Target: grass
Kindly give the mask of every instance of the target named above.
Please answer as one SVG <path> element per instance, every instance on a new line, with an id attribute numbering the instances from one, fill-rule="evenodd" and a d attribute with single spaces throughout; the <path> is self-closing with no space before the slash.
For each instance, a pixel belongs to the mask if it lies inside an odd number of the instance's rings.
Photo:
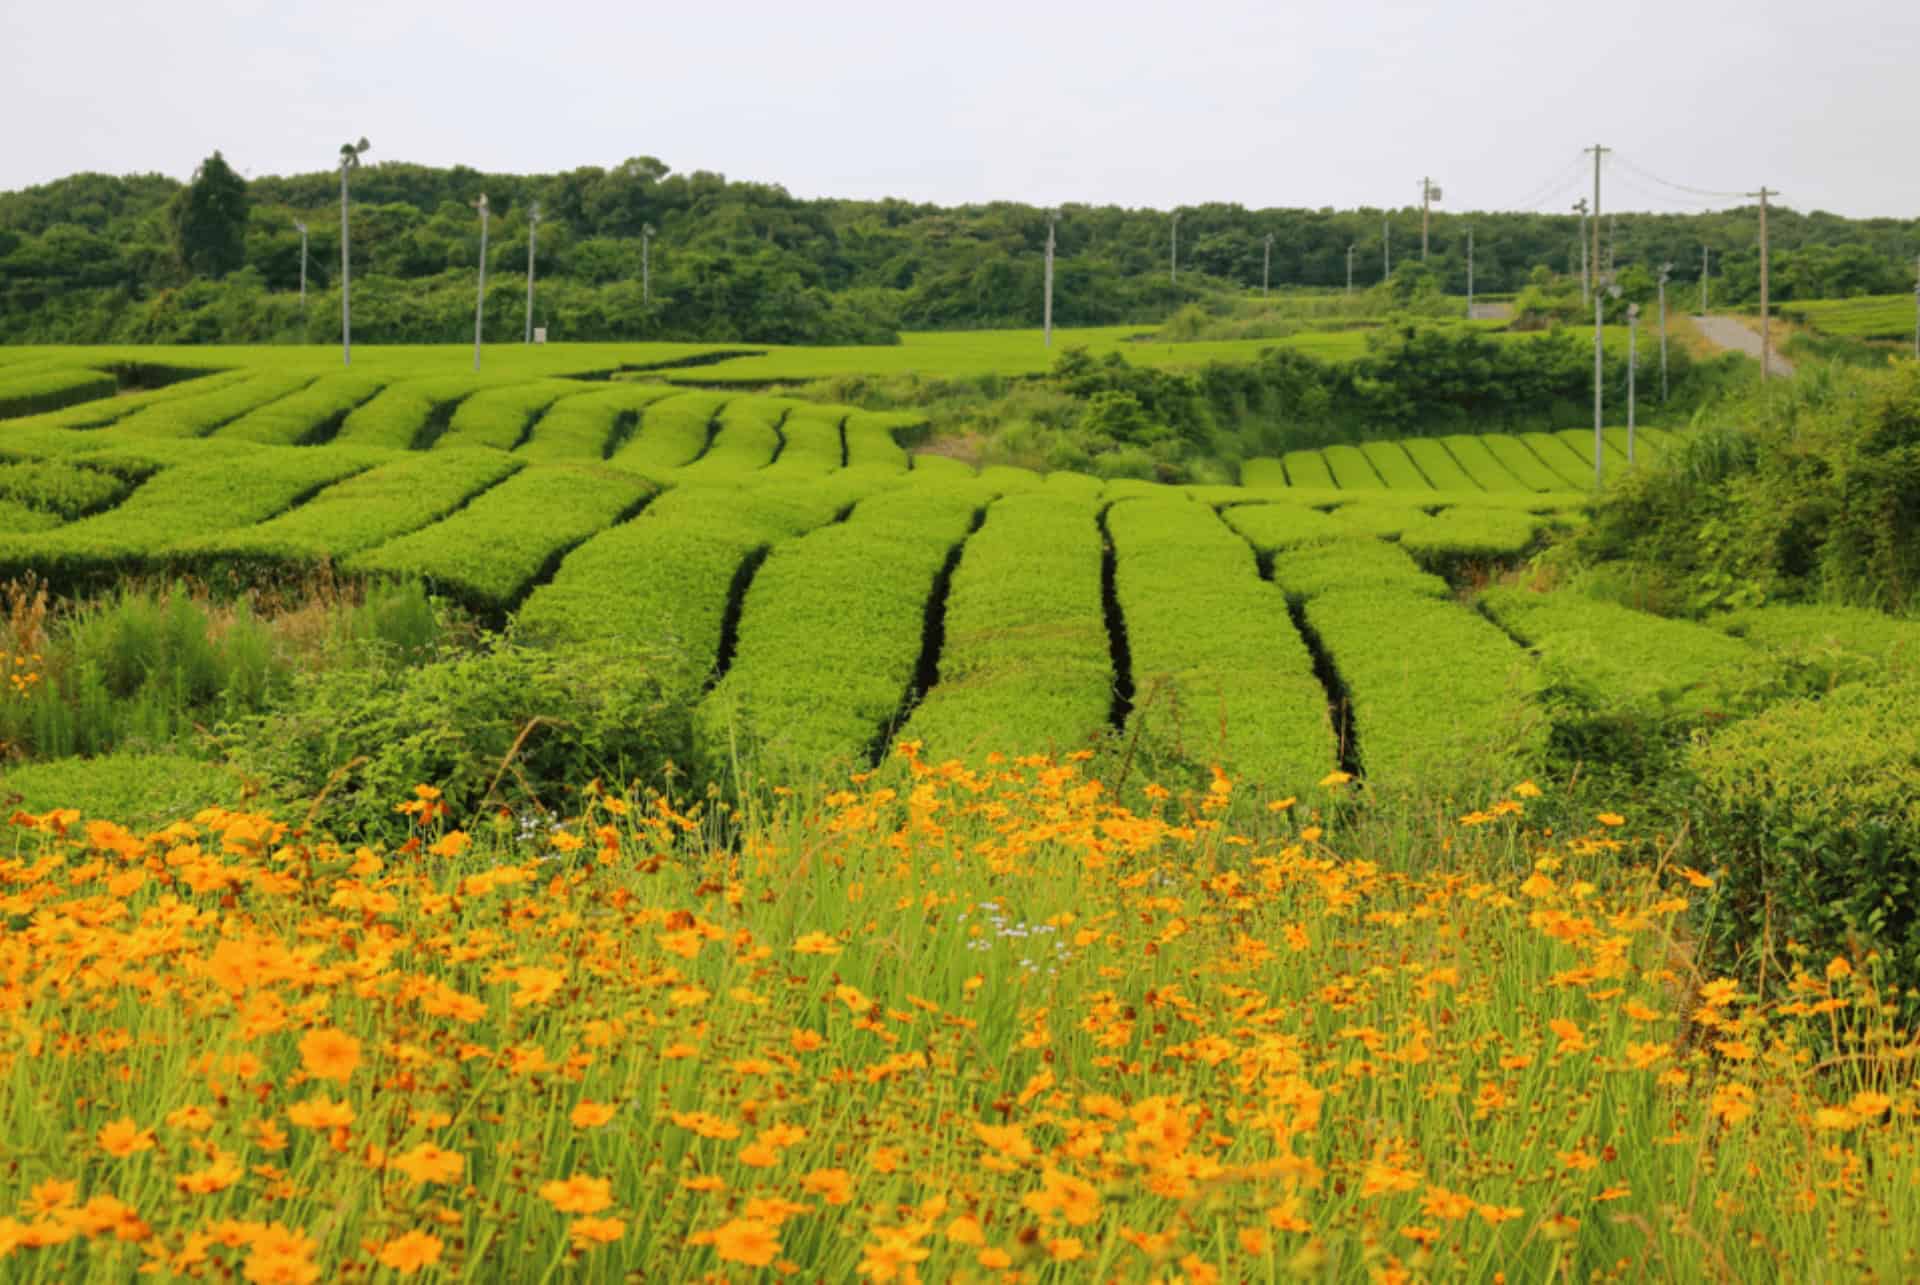
<path id="1" fill-rule="evenodd" d="M 1698 968 L 1689 925 L 1715 905 L 1715 873 L 1669 867 L 1630 815 L 1537 827 L 1532 786 L 1377 828 L 1282 809 L 1245 834 L 1220 827 L 1234 782 L 1136 814 L 1115 807 L 1073 761 L 1032 760 L 982 776 L 905 757 L 858 785 L 824 781 L 715 839 L 715 818 L 665 799 L 589 796 L 586 811 L 558 829 L 449 829 L 429 790 L 402 801 L 421 825 L 408 851 L 337 851 L 263 815 L 214 809 L 149 835 L 71 811 L 16 817 L 5 909 L 37 926 L 7 939 L 12 1002 L 4 1031 L 0 1256 L 10 1280 L 126 1279 L 143 1266 L 290 1281 L 407 1276 L 469 1281 L 756 1278 L 763 1267 L 823 1280 L 1490 1278 L 1800 1279 L 1837 1254 L 1877 1278 L 1911 1278 L 1920 1260 L 1913 1065 L 1881 1012 L 1868 960 L 1816 959 L 1759 993 Z"/>

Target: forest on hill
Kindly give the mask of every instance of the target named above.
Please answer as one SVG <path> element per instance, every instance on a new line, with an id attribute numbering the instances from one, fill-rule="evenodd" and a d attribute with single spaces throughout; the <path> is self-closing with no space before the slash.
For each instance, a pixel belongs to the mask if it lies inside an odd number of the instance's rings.
<path id="1" fill-rule="evenodd" d="M 560 340 L 667 339 L 802 343 L 888 343 L 900 331 L 1036 324 L 1048 212 L 1012 201 L 950 207 L 893 200 L 798 199 L 782 187 L 671 167 L 645 155 L 618 164 L 543 175 L 512 175 L 393 162 L 369 163 L 352 172 L 349 234 L 356 335 L 370 342 L 453 342 L 468 332 L 480 235 L 473 202 L 484 192 L 490 204 L 488 328 L 509 337 L 520 326 L 532 204 L 538 202 L 536 320 Z M 338 171 L 245 179 L 215 152 L 186 184 L 162 175 L 80 174 L 0 196 L 0 342 L 317 342 L 337 334 L 340 188 Z M 1068 205 L 1059 212 L 1055 322 L 1069 326 L 1159 321 L 1194 299 L 1261 286 L 1271 235 L 1271 281 L 1276 287 L 1344 287 L 1351 249 L 1355 285 L 1377 284 L 1390 251 L 1396 264 L 1420 252 L 1421 210 L 1263 209 L 1213 203 L 1179 207 L 1177 280 L 1171 272 L 1168 211 Z M 1905 290 L 1920 243 L 1920 220 L 1856 219 L 1772 209 L 1772 295 L 1778 302 Z M 1758 297 L 1757 209 L 1691 214 L 1624 214 L 1602 225 L 1604 251 L 1619 266 L 1673 263 L 1677 289 L 1697 289 L 1703 247 L 1709 249 L 1715 303 L 1738 305 Z M 1537 267 L 1577 272 L 1580 218 L 1572 213 L 1435 213 L 1429 230 L 1429 264 L 1446 292 L 1466 291 L 1468 227 L 1474 231 L 1474 285 L 1482 294 L 1520 290 Z M 302 221 L 309 227 L 306 304 L 300 303 Z"/>

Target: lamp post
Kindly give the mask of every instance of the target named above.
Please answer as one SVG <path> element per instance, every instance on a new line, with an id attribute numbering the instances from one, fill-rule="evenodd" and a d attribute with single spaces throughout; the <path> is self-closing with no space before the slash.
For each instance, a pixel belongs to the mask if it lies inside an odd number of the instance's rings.
<path id="1" fill-rule="evenodd" d="M 489 213 L 488 197 L 483 192 L 474 204 L 480 215 L 481 225 L 480 249 L 477 280 L 474 349 L 474 371 L 480 371 L 481 355 Z"/>
<path id="2" fill-rule="evenodd" d="M 343 365 L 351 365 L 349 223 L 348 218 L 349 172 L 360 165 L 360 157 L 371 145 L 363 136 L 357 143 L 341 145 L 340 152 L 341 206 L 342 326 Z"/>

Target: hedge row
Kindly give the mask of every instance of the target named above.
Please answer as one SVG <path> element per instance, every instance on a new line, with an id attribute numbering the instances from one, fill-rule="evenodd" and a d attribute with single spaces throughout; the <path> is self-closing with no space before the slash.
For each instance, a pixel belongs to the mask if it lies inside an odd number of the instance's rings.
<path id="1" fill-rule="evenodd" d="M 927 757 L 977 759 L 989 751 L 1063 753 L 1092 744 L 1106 732 L 1113 701 L 1113 673 L 1102 599 L 1103 544 L 1094 500 L 1027 493 L 1002 498 L 988 509 L 984 525 L 969 539 L 952 579 L 944 616 L 944 643 L 938 658 L 938 680 L 913 713 L 902 735 L 923 740 Z"/>
<path id="2" fill-rule="evenodd" d="M 1320 453 L 1337 486 L 1343 489 L 1376 490 L 1382 488 L 1383 482 L 1364 451 L 1354 445 L 1336 445 L 1323 448 Z"/>
<path id="3" fill-rule="evenodd" d="M 32 534 L 52 530 L 61 525 L 62 520 L 58 514 L 42 509 L 31 507 L 16 500 L 0 498 L 0 536 Z"/>
<path id="4" fill-rule="evenodd" d="M 1084 474 L 1065 472 L 1052 472 L 1043 477 L 1043 486 L 1048 493 L 1092 500 L 1103 499 L 1105 492 L 1105 485 L 1100 479 Z"/>
<path id="5" fill-rule="evenodd" d="M 975 477 L 975 468 L 964 461 L 937 453 L 920 453 L 909 456 L 911 473 L 917 478 L 943 477 L 950 480 L 970 479 Z"/>
<path id="6" fill-rule="evenodd" d="M 448 425 L 459 404 L 483 389 L 501 386 L 507 380 L 468 375 L 410 379 L 393 383 L 347 416 L 334 440 L 342 444 L 400 449 L 416 449 L 429 446 Z"/>
<path id="7" fill-rule="evenodd" d="M 1412 504 L 1385 497 L 1336 507 L 1328 515 L 1335 526 L 1348 534 L 1373 537 L 1382 540 L 1399 539 L 1417 536 L 1423 531 L 1434 526 L 1436 520 Z"/>
<path id="8" fill-rule="evenodd" d="M 1813 960 L 1880 952 L 1882 993 L 1910 1016 L 1919 1008 L 1912 987 L 1920 987 L 1920 912 L 1913 891 L 1920 886 L 1920 674 L 1895 681 L 1852 684 L 1823 698 L 1789 701 L 1733 726 L 1689 751 L 1688 764 L 1698 783 L 1690 810 L 1699 825 L 1699 850 L 1712 854 L 1721 866 L 1722 943 L 1752 969 L 1759 951 L 1773 951 L 1775 965 L 1784 964 L 1788 942 L 1799 943 Z"/>
<path id="9" fill-rule="evenodd" d="M 537 421 L 561 398 L 593 391 L 598 385 L 559 379 L 544 379 L 531 382 L 481 390 L 461 402 L 452 414 L 445 433 L 432 443 L 433 448 L 484 447 L 511 452 L 529 437 Z"/>
<path id="10" fill-rule="evenodd" d="M 713 434 L 715 418 L 729 399 L 725 394 L 683 392 L 673 397 L 649 404 L 641 414 L 638 431 L 613 453 L 610 463 L 649 476 L 664 476 L 695 461 L 704 453 Z"/>
<path id="11" fill-rule="evenodd" d="M 1212 763 L 1268 792 L 1295 793 L 1310 788 L 1336 764 L 1326 691 L 1315 677 L 1310 653 L 1291 622 L 1284 598 L 1261 579 L 1253 552 L 1206 506 L 1189 502 L 1139 499 L 1115 503 L 1105 520 L 1116 555 L 1116 589 L 1129 652 L 1135 700 L 1126 730 L 1146 756 L 1143 766 L 1152 772 L 1202 769 Z"/>
<path id="12" fill-rule="evenodd" d="M 1481 604 L 1504 628 L 1537 651 L 1550 694 L 1585 709 L 1639 708 L 1703 718 L 1724 709 L 1729 690 L 1737 687 L 1760 656 L 1749 644 L 1701 625 L 1659 617 L 1571 592 L 1539 593 L 1517 588 L 1495 588 L 1482 595 Z"/>
<path id="13" fill-rule="evenodd" d="M 376 395 L 387 381 L 347 371 L 323 376 L 304 389 L 260 407 L 213 431 L 216 437 L 281 445 L 309 444 L 330 438 L 353 410 Z"/>
<path id="14" fill-rule="evenodd" d="M 495 615 L 509 610 L 577 544 L 635 511 L 653 492 L 641 477 L 599 465 L 535 464 L 526 467 L 442 521 L 346 560 L 348 571 L 419 579 L 477 611 Z"/>
<path id="15" fill-rule="evenodd" d="M 595 462 L 610 459 L 634 432 L 644 411 L 653 404 L 674 397 L 680 390 L 665 384 L 611 384 L 602 389 L 562 398 L 533 426 L 531 436 L 516 450 L 519 455 L 536 462 Z"/>
<path id="16" fill-rule="evenodd" d="M 340 562 L 351 555 L 437 522 L 475 495 L 503 480 L 521 467 L 521 462 L 494 450 L 472 449 L 444 452 L 403 454 L 316 493 L 307 503 L 256 525 L 230 530 L 183 544 L 179 551 L 208 572 L 236 573 L 250 582 L 305 571 L 322 562 Z"/>
<path id="17" fill-rule="evenodd" d="M 1412 438 L 1399 443 L 1408 457 L 1435 489 L 1444 492 L 1471 493 L 1485 488 L 1461 466 L 1442 441 L 1430 438 Z"/>
<path id="18" fill-rule="evenodd" d="M 657 499 L 637 519 L 602 532 L 569 553 L 550 582 L 536 589 L 516 615 L 520 635 L 548 642 L 633 644 L 661 659 L 661 680 L 673 691 L 691 694 L 709 676 L 718 657 L 727 610 L 770 547 L 829 523 L 870 489 L 858 473 L 844 473 L 816 482 L 752 486 L 680 486 Z"/>
<path id="19" fill-rule="evenodd" d="M 20 372 L 10 376 L 0 370 L 0 419 L 28 416 L 53 411 L 79 403 L 113 397 L 119 385 L 112 375 L 85 369 L 56 369 L 33 372 Z"/>
<path id="20" fill-rule="evenodd" d="M 744 395 L 731 398 L 717 414 L 718 428 L 706 452 L 680 470 L 679 475 L 684 480 L 719 482 L 738 480 L 768 465 L 782 447 L 779 426 L 795 403 L 786 399 Z"/>
<path id="21" fill-rule="evenodd" d="M 0 540 L 0 578 L 36 571 L 62 592 L 111 576 L 173 567 L 178 546 L 211 533 L 259 522 L 291 507 L 326 486 L 373 465 L 378 457 L 362 451 L 255 448 L 204 452 L 204 458 L 156 472 L 117 507 L 43 534 Z"/>
<path id="22" fill-rule="evenodd" d="M 1244 461 L 1240 468 L 1240 485 L 1247 488 L 1275 489 L 1284 488 L 1290 485 L 1284 463 L 1280 459 L 1269 457 L 1255 457 Z"/>
<path id="23" fill-rule="evenodd" d="M 1359 450 L 1387 487 L 1394 490 L 1431 491 L 1434 487 L 1425 474 L 1399 442 L 1378 441 L 1361 444 Z"/>
<path id="24" fill-rule="evenodd" d="M 949 482 L 933 479 L 892 488 L 857 504 L 850 518 L 774 548 L 746 591 L 734 663 L 696 711 L 696 740 L 714 771 L 737 765 L 778 778 L 801 766 L 818 778 L 823 764 L 859 765 L 892 729 L 916 676 L 926 638 L 930 602 L 952 551 L 962 542 L 991 493 L 976 481 Z"/>
<path id="25" fill-rule="evenodd" d="M 770 477 L 817 476 L 840 469 L 847 454 L 841 428 L 848 414 L 845 408 L 801 403 L 792 407 L 780 426 L 783 444 L 768 470 Z"/>
<path id="26" fill-rule="evenodd" d="M 71 521 L 118 504 L 131 489 L 129 480 L 104 470 L 76 465 L 64 461 L 51 460 L 0 464 L 0 501 L 42 511 L 53 519 L 54 524 Z"/>
<path id="27" fill-rule="evenodd" d="M 1707 625 L 1810 668 L 1819 668 L 1837 679 L 1888 671 L 1899 675 L 1920 672 L 1920 620 L 1896 617 L 1868 608 L 1817 605 L 1785 604 L 1741 610 L 1707 619 Z"/>
<path id="28" fill-rule="evenodd" d="M 1336 488 L 1338 484 L 1321 452 L 1313 450 L 1298 450 L 1288 452 L 1281 458 L 1290 487 L 1304 487 Z"/>
<path id="29" fill-rule="evenodd" d="M 848 465 L 903 472 L 909 467 L 909 458 L 901 439 L 918 436 L 926 429 L 927 421 L 923 414 L 912 412 L 877 412 L 856 410 L 848 414 L 844 428 Z"/>
<path id="30" fill-rule="evenodd" d="M 295 393 L 316 382 L 314 374 L 264 373 L 197 395 L 160 400 L 114 421 L 109 431 L 116 436 L 201 438 L 257 409 Z"/>
<path id="31" fill-rule="evenodd" d="M 1547 518 L 1519 510 L 1461 506 L 1446 509 L 1424 523 L 1405 526 L 1400 537 L 1402 546 L 1428 569 L 1452 579 L 1460 577 L 1470 566 L 1518 560 L 1530 551 L 1548 525 Z"/>
<path id="32" fill-rule="evenodd" d="M 1528 655 L 1486 619 L 1448 599 L 1387 583 L 1335 586 L 1309 597 L 1304 606 L 1305 620 L 1329 655 L 1350 710 L 1349 746 L 1356 752 L 1364 778 L 1373 790 L 1431 798 L 1455 791 L 1502 791 L 1538 768 L 1544 751 L 1544 722 L 1531 701 L 1536 682 Z"/>
<path id="33" fill-rule="evenodd" d="M 1531 432 L 1516 435 L 1516 440 L 1531 450 L 1544 466 L 1560 480 L 1557 489 L 1593 487 L 1594 479 L 1590 435 L 1587 440 L 1587 449 L 1582 451 L 1572 446 L 1558 434 L 1547 432 Z"/>
<path id="34" fill-rule="evenodd" d="M 1625 450 L 1625 429 L 1602 429 L 1602 454 L 1605 470 L 1608 476 L 1628 466 Z M 1593 457 L 1593 433 L 1591 428 L 1562 430 L 1552 435 L 1565 445 L 1584 465 L 1589 474 L 1589 484 Z"/>
<path id="35" fill-rule="evenodd" d="M 1422 570 L 1402 547 L 1379 540 L 1362 537 L 1348 537 L 1295 546 L 1274 556 L 1270 565 L 1271 579 L 1291 601 L 1305 601 L 1331 591 L 1349 588 L 1395 591 L 1401 595 L 1440 598 L 1451 594 L 1447 582 Z"/>
<path id="36" fill-rule="evenodd" d="M 86 429 L 102 427 L 148 407 L 180 399 L 202 396 L 246 381 L 254 377 L 254 371 L 241 369 L 197 374 L 155 389 L 80 404 L 23 419 L 0 428 L 0 438 L 10 439 L 25 429 Z"/>
<path id="37" fill-rule="evenodd" d="M 1568 485 L 1565 479 L 1544 464 L 1535 452 L 1517 437 L 1509 435 L 1488 435 L 1481 437 L 1454 435 L 1440 438 L 1468 472 L 1490 492 L 1517 490 L 1540 492 L 1565 489 Z M 1590 476 L 1582 484 L 1590 490 Z"/>
<path id="38" fill-rule="evenodd" d="M 1303 505 L 1278 503 L 1237 505 L 1223 510 L 1223 518 L 1263 556 L 1299 546 L 1338 540 L 1343 537 L 1342 528 L 1326 513 Z"/>
<path id="39" fill-rule="evenodd" d="M 978 475 L 980 481 L 1002 496 L 1031 493 L 1041 490 L 1047 484 L 1041 474 L 1029 469 L 1006 465 L 990 465 L 980 469 Z M 1099 494 L 1097 486 L 1090 496 L 1084 492 L 1068 492 L 1069 497 L 1091 500 Z"/>

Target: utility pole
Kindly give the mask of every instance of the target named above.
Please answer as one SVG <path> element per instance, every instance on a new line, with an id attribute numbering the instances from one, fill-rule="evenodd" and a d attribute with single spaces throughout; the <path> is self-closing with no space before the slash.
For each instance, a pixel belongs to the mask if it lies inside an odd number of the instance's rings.
<path id="1" fill-rule="evenodd" d="M 308 226 L 303 222 L 296 220 L 294 225 L 301 235 L 300 301 L 304 317 L 307 294 L 308 255 Z"/>
<path id="2" fill-rule="evenodd" d="M 1659 294 L 1661 382 L 1661 400 L 1663 404 L 1667 402 L 1669 395 L 1667 317 L 1666 289 L 1674 265 L 1670 261 L 1662 264 L 1658 280 Z"/>
<path id="3" fill-rule="evenodd" d="M 1592 239 L 1591 261 L 1595 275 L 1593 292 L 1594 320 L 1594 440 L 1596 490 L 1604 481 L 1603 392 L 1604 359 L 1603 336 L 1604 293 L 1600 287 L 1599 269 L 1601 261 L 1600 256 L 1601 173 L 1603 156 L 1609 149 L 1597 144 L 1589 150 L 1594 154 L 1594 187 L 1591 225 Z M 1608 291 L 1617 295 L 1619 289 L 1608 281 Z"/>
<path id="4" fill-rule="evenodd" d="M 533 339 L 533 313 L 534 295 L 535 249 L 540 209 L 537 202 L 531 202 L 528 211 L 528 228 L 529 236 L 527 278 L 527 290 L 525 316 L 525 343 L 531 344 Z"/>
<path id="5" fill-rule="evenodd" d="M 360 164 L 359 157 L 371 146 L 363 136 L 356 144 L 343 144 L 340 149 L 341 205 L 342 313 L 343 364 L 350 366 L 351 355 L 350 336 L 350 275 L 348 201 L 348 172 Z"/>
<path id="6" fill-rule="evenodd" d="M 1177 284 L 1178 228 L 1181 215 L 1180 210 L 1174 210 L 1171 217 L 1170 262 L 1170 284 Z"/>
<path id="7" fill-rule="evenodd" d="M 1702 251 L 1702 266 L 1700 292 L 1700 315 L 1705 316 L 1708 310 L 1710 259 L 1710 248 L 1703 244 Z"/>
<path id="8" fill-rule="evenodd" d="M 1473 230 L 1470 225 L 1467 231 L 1467 310 L 1468 320 L 1472 319 L 1474 284 L 1474 243 Z"/>
<path id="9" fill-rule="evenodd" d="M 1044 346 L 1050 347 L 1051 341 L 1053 306 L 1054 269 L 1056 243 L 1055 227 L 1059 211 L 1050 209 L 1047 213 L 1048 227 L 1045 248 L 1043 320 Z"/>
<path id="10" fill-rule="evenodd" d="M 1637 322 L 1640 312 L 1639 303 L 1630 303 L 1627 310 L 1629 333 L 1629 356 L 1627 376 L 1628 417 L 1627 430 L 1627 457 L 1630 466 L 1635 462 L 1636 391 L 1635 384 L 1637 357 Z"/>
<path id="11" fill-rule="evenodd" d="M 488 198 L 483 192 L 474 204 L 480 215 L 481 223 L 480 249 L 477 280 L 474 351 L 474 371 L 479 371 L 481 364 L 482 327 L 484 312 L 484 299 L 489 213 Z"/>
<path id="12" fill-rule="evenodd" d="M 1270 276 L 1271 254 L 1274 238 L 1273 233 L 1267 233 L 1264 238 L 1263 275 L 1263 299 L 1270 294 Z"/>
<path id="13" fill-rule="evenodd" d="M 1596 277 L 1596 288 L 1602 260 L 1600 254 L 1601 177 L 1603 157 L 1610 149 L 1597 144 L 1591 148 L 1582 150 L 1592 151 L 1594 158 L 1594 188 L 1591 225 L 1592 229 L 1592 245 L 1591 260 Z"/>
<path id="14" fill-rule="evenodd" d="M 1584 198 L 1575 203 L 1573 208 L 1581 217 L 1579 244 L 1580 248 L 1580 268 L 1583 306 L 1590 302 L 1590 283 L 1589 266 L 1587 257 L 1586 218 L 1588 211 L 1588 203 Z"/>
<path id="15" fill-rule="evenodd" d="M 655 229 L 651 223 L 645 223 L 642 230 L 643 258 L 643 306 L 650 305 L 650 244 L 655 235 Z"/>
<path id="16" fill-rule="evenodd" d="M 1761 379 L 1764 384 L 1770 376 L 1771 354 L 1769 292 L 1769 248 L 1767 215 L 1768 211 L 1768 197 L 1780 194 L 1763 186 L 1755 195 L 1759 201 L 1761 344 Z"/>
<path id="17" fill-rule="evenodd" d="M 1351 296 L 1353 289 L 1354 255 L 1358 243 L 1350 243 L 1347 252 L 1346 295 Z"/>
<path id="18" fill-rule="evenodd" d="M 1429 239 L 1430 207 L 1431 202 L 1443 199 L 1441 189 L 1427 178 L 1421 179 L 1422 195 L 1422 262 L 1428 258 Z"/>
<path id="19" fill-rule="evenodd" d="M 1390 222 L 1387 216 L 1383 214 L 1383 282 L 1390 278 L 1391 272 L 1390 245 Z"/>
<path id="20" fill-rule="evenodd" d="M 1617 213 L 1608 216 L 1608 234 L 1606 264 L 1608 274 L 1612 275 L 1616 269 Z"/>

